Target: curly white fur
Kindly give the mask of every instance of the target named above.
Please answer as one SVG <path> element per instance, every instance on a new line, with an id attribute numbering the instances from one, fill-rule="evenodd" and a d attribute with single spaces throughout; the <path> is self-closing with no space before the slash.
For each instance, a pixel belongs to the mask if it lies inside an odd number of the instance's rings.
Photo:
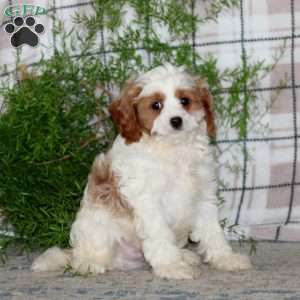
<path id="1" fill-rule="evenodd" d="M 56 248 L 49 250 L 35 261 L 32 267 L 34 271 L 54 270 L 68 263 L 78 272 L 103 273 L 107 270 L 118 268 L 135 268 L 143 262 L 143 257 L 151 266 L 155 274 L 164 278 L 192 279 L 198 276 L 200 271 L 200 255 L 215 268 L 232 271 L 251 268 L 249 257 L 234 253 L 225 239 L 222 228 L 219 226 L 216 193 L 215 162 L 205 132 L 202 112 L 189 113 L 183 110 L 174 96 L 174 90 L 179 87 L 193 85 L 193 79 L 181 69 L 169 65 L 152 70 L 135 81 L 144 87 L 142 93 L 147 94 L 159 90 L 166 95 L 164 109 L 153 124 L 153 135 L 144 134 L 138 142 L 127 144 L 122 135 L 117 137 L 109 154 L 111 172 L 117 176 L 119 192 L 126 200 L 133 213 L 116 215 L 104 206 L 94 206 L 87 185 L 81 206 L 71 230 L 71 242 L 72 250 L 67 254 Z M 170 127 L 169 120 L 173 116 L 180 116 L 183 120 L 185 130 L 175 131 Z M 189 239 L 199 243 L 198 256 L 184 248 Z M 108 157 L 103 155 L 96 158 L 98 164 L 107 163 Z"/>

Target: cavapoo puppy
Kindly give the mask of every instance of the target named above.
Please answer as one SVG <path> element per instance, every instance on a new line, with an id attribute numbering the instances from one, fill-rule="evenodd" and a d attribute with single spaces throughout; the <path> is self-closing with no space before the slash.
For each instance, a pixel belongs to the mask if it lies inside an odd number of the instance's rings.
<path id="1" fill-rule="evenodd" d="M 214 115 L 212 105 L 212 98 L 205 84 L 182 69 L 169 64 L 165 64 L 137 77 L 126 85 L 121 94 L 110 106 L 111 115 L 119 130 L 119 134 L 108 153 L 99 155 L 94 161 L 84 193 L 80 209 L 72 226 L 70 237 L 71 249 L 63 250 L 56 247 L 49 249 L 34 261 L 32 267 L 33 271 L 52 271 L 69 265 L 78 273 L 103 273 L 108 270 L 136 268 L 145 261 L 149 263 L 156 275 L 164 278 L 187 279 L 195 278 L 200 272 L 200 256 L 214 268 L 231 271 L 248 269 L 252 266 L 248 257 L 234 252 L 225 239 L 223 231 L 219 224 L 216 193 L 217 187 L 215 172 L 215 164 L 209 144 L 209 136 L 214 136 L 215 132 Z M 189 240 L 198 243 L 197 254 L 185 248 Z"/>

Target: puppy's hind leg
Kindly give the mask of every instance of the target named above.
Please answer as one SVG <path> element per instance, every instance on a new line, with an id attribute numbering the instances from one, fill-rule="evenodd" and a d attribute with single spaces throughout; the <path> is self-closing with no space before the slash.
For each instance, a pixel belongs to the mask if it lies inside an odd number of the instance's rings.
<path id="1" fill-rule="evenodd" d="M 91 273 L 97 274 L 103 273 L 108 269 L 112 268 L 115 257 L 117 240 L 119 233 L 118 227 L 116 223 L 116 218 L 113 213 L 114 209 L 113 204 L 118 203 L 118 198 L 117 189 L 113 174 L 111 170 L 110 161 L 107 155 L 101 155 L 97 156 L 94 162 L 88 178 L 88 183 L 85 190 L 83 199 L 81 203 L 81 208 L 77 215 L 76 219 L 72 226 L 71 235 L 71 244 L 73 248 L 73 254 L 71 264 L 72 268 L 77 272 L 82 274 Z"/>
<path id="2" fill-rule="evenodd" d="M 92 211 L 83 209 L 72 226 L 71 235 L 71 244 L 73 248 L 71 266 L 76 273 L 83 274 L 89 274 L 87 273 L 96 274 L 103 273 L 107 270 L 112 269 L 113 264 L 116 254 L 116 249 L 117 243 L 116 238 L 117 232 L 113 229 L 114 225 L 109 216 L 104 212 L 99 209 L 95 209 Z"/>
<path id="3" fill-rule="evenodd" d="M 112 268 L 114 257 L 114 252 L 113 248 L 107 245 L 98 250 L 94 248 L 91 244 L 87 244 L 83 245 L 81 245 L 74 248 L 74 252 L 73 258 L 71 262 L 71 266 L 74 272 L 85 275 L 86 274 L 101 274 Z"/>

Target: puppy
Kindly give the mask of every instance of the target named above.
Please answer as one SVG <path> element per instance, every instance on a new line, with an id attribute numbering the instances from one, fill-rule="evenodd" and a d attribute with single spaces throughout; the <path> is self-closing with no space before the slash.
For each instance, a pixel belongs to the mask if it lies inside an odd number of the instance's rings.
<path id="1" fill-rule="evenodd" d="M 69 265 L 78 273 L 103 273 L 108 270 L 136 268 L 145 261 L 152 267 L 154 274 L 163 278 L 190 279 L 197 277 L 200 271 L 200 256 L 214 268 L 231 271 L 248 269 L 252 266 L 248 257 L 233 252 L 226 240 L 218 221 L 218 211 L 217 207 L 215 165 L 208 137 L 215 135 L 214 115 L 212 105 L 212 98 L 204 83 L 182 69 L 168 64 L 155 68 L 128 83 L 121 93 L 120 97 L 111 104 L 110 109 L 112 117 L 119 129 L 119 133 L 109 153 L 99 155 L 94 161 L 84 193 L 80 209 L 72 226 L 70 237 L 71 249 L 63 250 L 56 247 L 49 249 L 34 261 L 32 267 L 33 271 L 52 271 Z M 189 239 L 198 244 L 197 254 L 185 248 Z"/>

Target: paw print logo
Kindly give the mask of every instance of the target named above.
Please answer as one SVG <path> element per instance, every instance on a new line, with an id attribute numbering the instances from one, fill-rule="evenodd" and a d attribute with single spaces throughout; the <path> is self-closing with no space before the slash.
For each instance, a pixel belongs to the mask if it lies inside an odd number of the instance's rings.
<path id="1" fill-rule="evenodd" d="M 7 24 L 4 29 L 8 34 L 11 34 L 10 40 L 12 46 L 16 48 L 25 44 L 29 46 L 34 47 L 38 45 L 39 39 L 39 35 L 44 32 L 44 26 L 41 24 L 36 24 L 36 21 L 34 17 L 30 16 L 24 19 L 24 18 L 19 16 L 14 18 L 13 22 Z"/>

